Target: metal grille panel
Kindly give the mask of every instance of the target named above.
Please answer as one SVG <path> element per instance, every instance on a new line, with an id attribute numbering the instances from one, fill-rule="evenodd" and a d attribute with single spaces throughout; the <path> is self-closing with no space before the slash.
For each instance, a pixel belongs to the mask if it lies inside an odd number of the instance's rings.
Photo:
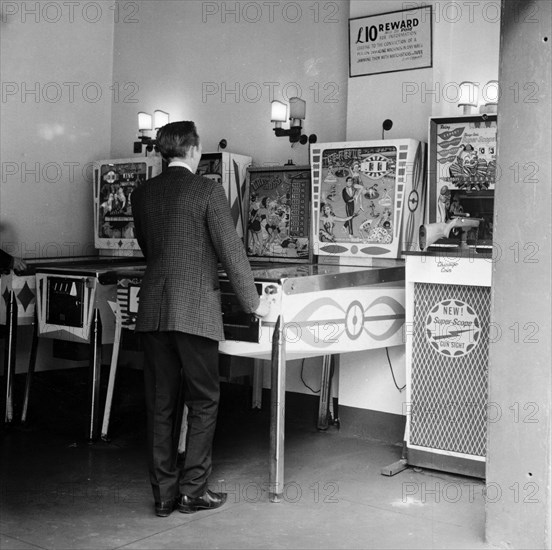
<path id="1" fill-rule="evenodd" d="M 458 285 L 415 283 L 414 288 L 415 299 L 411 393 L 410 444 L 428 448 L 450 451 L 481 457 L 486 454 L 486 423 L 489 340 L 488 335 L 490 323 L 490 288 Z M 470 319 L 475 328 L 470 334 L 453 323 L 452 318 L 445 320 L 439 317 L 438 309 L 449 302 L 452 306 L 463 304 L 463 308 L 456 308 L 469 311 Z M 465 342 L 463 351 L 450 351 L 446 348 L 441 348 L 440 342 L 447 340 L 453 342 L 461 338 Z M 442 333 L 438 335 L 430 321 L 442 324 Z"/>

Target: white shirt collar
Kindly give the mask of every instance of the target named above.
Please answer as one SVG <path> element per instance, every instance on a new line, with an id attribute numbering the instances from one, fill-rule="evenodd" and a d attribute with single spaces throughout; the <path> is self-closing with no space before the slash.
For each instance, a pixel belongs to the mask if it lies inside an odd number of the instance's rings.
<path id="1" fill-rule="evenodd" d="M 178 160 L 174 160 L 170 162 L 168 166 L 169 168 L 175 166 L 187 168 L 191 173 L 192 171 L 192 170 L 190 166 L 186 163 L 182 161 Z"/>

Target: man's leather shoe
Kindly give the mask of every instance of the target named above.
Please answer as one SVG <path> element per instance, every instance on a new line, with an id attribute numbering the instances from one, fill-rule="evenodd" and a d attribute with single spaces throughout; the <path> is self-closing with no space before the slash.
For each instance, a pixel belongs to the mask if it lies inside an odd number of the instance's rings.
<path id="1" fill-rule="evenodd" d="M 176 505 L 176 499 L 171 499 L 169 500 L 155 503 L 155 514 L 160 517 L 166 517 L 170 515 L 175 509 Z"/>
<path id="2" fill-rule="evenodd" d="M 177 500 L 177 507 L 180 513 L 193 513 L 202 510 L 214 509 L 223 505 L 227 499 L 227 493 L 217 493 L 207 490 L 202 496 L 195 498 L 182 494 Z"/>

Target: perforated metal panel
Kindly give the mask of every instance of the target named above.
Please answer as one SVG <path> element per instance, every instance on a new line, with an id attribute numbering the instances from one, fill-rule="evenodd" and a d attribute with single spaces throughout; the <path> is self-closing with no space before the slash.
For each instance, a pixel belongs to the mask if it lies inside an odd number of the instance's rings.
<path id="1" fill-rule="evenodd" d="M 486 450 L 487 377 L 489 345 L 488 337 L 490 318 L 490 287 L 414 283 L 415 302 L 411 390 L 410 445 L 455 452 L 484 458 Z"/>

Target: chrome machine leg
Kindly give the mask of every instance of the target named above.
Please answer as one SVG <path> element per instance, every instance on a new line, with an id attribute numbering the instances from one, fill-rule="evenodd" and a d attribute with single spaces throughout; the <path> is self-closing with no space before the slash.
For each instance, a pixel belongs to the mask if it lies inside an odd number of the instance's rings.
<path id="1" fill-rule="evenodd" d="M 101 440 L 108 440 L 108 433 L 110 418 L 113 397 L 115 381 L 117 370 L 121 339 L 122 327 L 122 316 L 118 302 L 115 308 L 115 330 L 114 341 L 111 360 L 107 392 L 105 404 L 101 435 Z"/>
<path id="2" fill-rule="evenodd" d="M 269 493 L 270 502 L 280 502 L 284 491 L 284 446 L 285 412 L 286 366 L 285 341 L 283 333 L 282 320 L 280 315 L 276 323 L 273 335 L 271 369 L 271 417 L 270 422 Z"/>
<path id="3" fill-rule="evenodd" d="M 10 290 L 6 314 L 7 341 L 5 347 L 5 371 L 4 375 L 5 381 L 5 406 L 4 423 L 11 423 L 13 420 L 13 390 L 16 362 L 17 323 L 18 311 L 16 298 L 14 292 Z"/>
<path id="4" fill-rule="evenodd" d="M 31 349 L 24 393 L 23 409 L 22 411 L 21 422 L 25 424 L 27 417 L 32 380 L 35 370 L 38 346 L 39 339 L 38 338 L 38 319 L 35 307 L 35 314 L 34 319 L 32 340 Z"/>
<path id="5" fill-rule="evenodd" d="M 88 437 L 90 441 L 96 440 L 98 435 L 99 419 L 100 385 L 101 363 L 102 328 L 99 310 L 95 309 L 93 315 L 93 323 L 90 344 L 91 351 L 90 366 L 91 389 L 90 410 Z"/>
<path id="6" fill-rule="evenodd" d="M 332 363 L 333 359 L 331 355 L 325 355 L 323 357 L 321 379 L 321 389 L 319 401 L 319 407 L 317 428 L 320 430 L 324 430 L 328 429 L 329 423 L 329 413 L 331 394 L 330 376 Z"/>
<path id="7" fill-rule="evenodd" d="M 261 409 L 262 405 L 263 374 L 263 360 L 259 359 L 254 359 L 254 372 L 253 379 L 252 402 L 252 409 Z"/>

